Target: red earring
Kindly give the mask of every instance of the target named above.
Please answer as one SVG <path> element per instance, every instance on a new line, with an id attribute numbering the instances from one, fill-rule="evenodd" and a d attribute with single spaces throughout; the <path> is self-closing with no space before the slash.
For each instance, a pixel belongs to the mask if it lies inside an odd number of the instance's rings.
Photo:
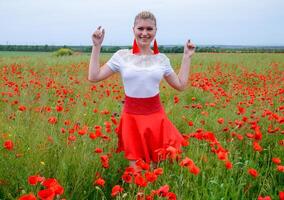
<path id="1" fill-rule="evenodd" d="M 159 52 L 159 51 L 156 39 L 154 40 L 154 44 L 153 48 L 154 54 L 158 54 Z"/>
<path id="2" fill-rule="evenodd" d="M 133 55 L 134 54 L 136 54 L 140 53 L 140 50 L 136 42 L 136 39 L 134 39 L 132 50 Z"/>

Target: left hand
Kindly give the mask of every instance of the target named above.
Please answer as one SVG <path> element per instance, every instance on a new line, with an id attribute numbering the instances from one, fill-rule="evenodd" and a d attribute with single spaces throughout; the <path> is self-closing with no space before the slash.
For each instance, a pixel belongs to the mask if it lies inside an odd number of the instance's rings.
<path id="1" fill-rule="evenodd" d="M 185 45 L 184 48 L 184 55 L 187 57 L 191 57 L 195 52 L 195 50 L 196 46 L 189 40 L 188 40 Z"/>

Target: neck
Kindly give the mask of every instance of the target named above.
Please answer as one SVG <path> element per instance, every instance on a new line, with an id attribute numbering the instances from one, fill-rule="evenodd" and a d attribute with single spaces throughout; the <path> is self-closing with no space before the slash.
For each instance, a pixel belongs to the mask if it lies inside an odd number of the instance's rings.
<path id="1" fill-rule="evenodd" d="M 140 46 L 138 45 L 140 52 L 140 54 L 145 55 L 153 54 L 152 49 L 151 50 L 150 46 Z"/>

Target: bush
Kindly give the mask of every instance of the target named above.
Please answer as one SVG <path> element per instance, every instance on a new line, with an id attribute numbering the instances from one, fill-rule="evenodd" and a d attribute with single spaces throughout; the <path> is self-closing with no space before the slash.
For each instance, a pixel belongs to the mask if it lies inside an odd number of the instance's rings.
<path id="1" fill-rule="evenodd" d="M 54 55 L 58 57 L 61 56 L 68 56 L 73 55 L 74 52 L 70 49 L 68 48 L 62 48 L 58 49 L 58 50 L 54 52 Z"/>

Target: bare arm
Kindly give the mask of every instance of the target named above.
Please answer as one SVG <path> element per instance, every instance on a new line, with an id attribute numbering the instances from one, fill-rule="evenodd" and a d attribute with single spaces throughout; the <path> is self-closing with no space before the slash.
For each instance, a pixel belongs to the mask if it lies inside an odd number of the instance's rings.
<path id="1" fill-rule="evenodd" d="M 184 51 L 180 70 L 177 76 L 176 72 L 175 74 L 174 72 L 169 75 L 164 77 L 168 84 L 175 89 L 179 91 L 184 91 L 187 85 L 189 75 L 191 60 L 191 58 L 194 53 L 195 49 L 195 45 L 189 41 L 185 44 Z"/>
<path id="2" fill-rule="evenodd" d="M 107 78 L 113 74 L 115 73 L 106 65 L 106 64 L 101 67 L 100 68 L 99 58 L 101 49 L 101 45 L 104 37 L 104 29 L 100 30 L 101 28 L 101 26 L 99 26 L 92 36 L 93 44 L 91 56 L 89 66 L 88 80 L 92 82 L 98 82 Z"/>
<path id="3" fill-rule="evenodd" d="M 107 78 L 113 74 L 115 73 L 105 64 L 101 67 L 100 66 L 99 59 L 100 51 L 101 47 L 95 46 L 93 46 L 90 60 L 89 67 L 88 80 L 92 82 L 98 82 Z"/>

